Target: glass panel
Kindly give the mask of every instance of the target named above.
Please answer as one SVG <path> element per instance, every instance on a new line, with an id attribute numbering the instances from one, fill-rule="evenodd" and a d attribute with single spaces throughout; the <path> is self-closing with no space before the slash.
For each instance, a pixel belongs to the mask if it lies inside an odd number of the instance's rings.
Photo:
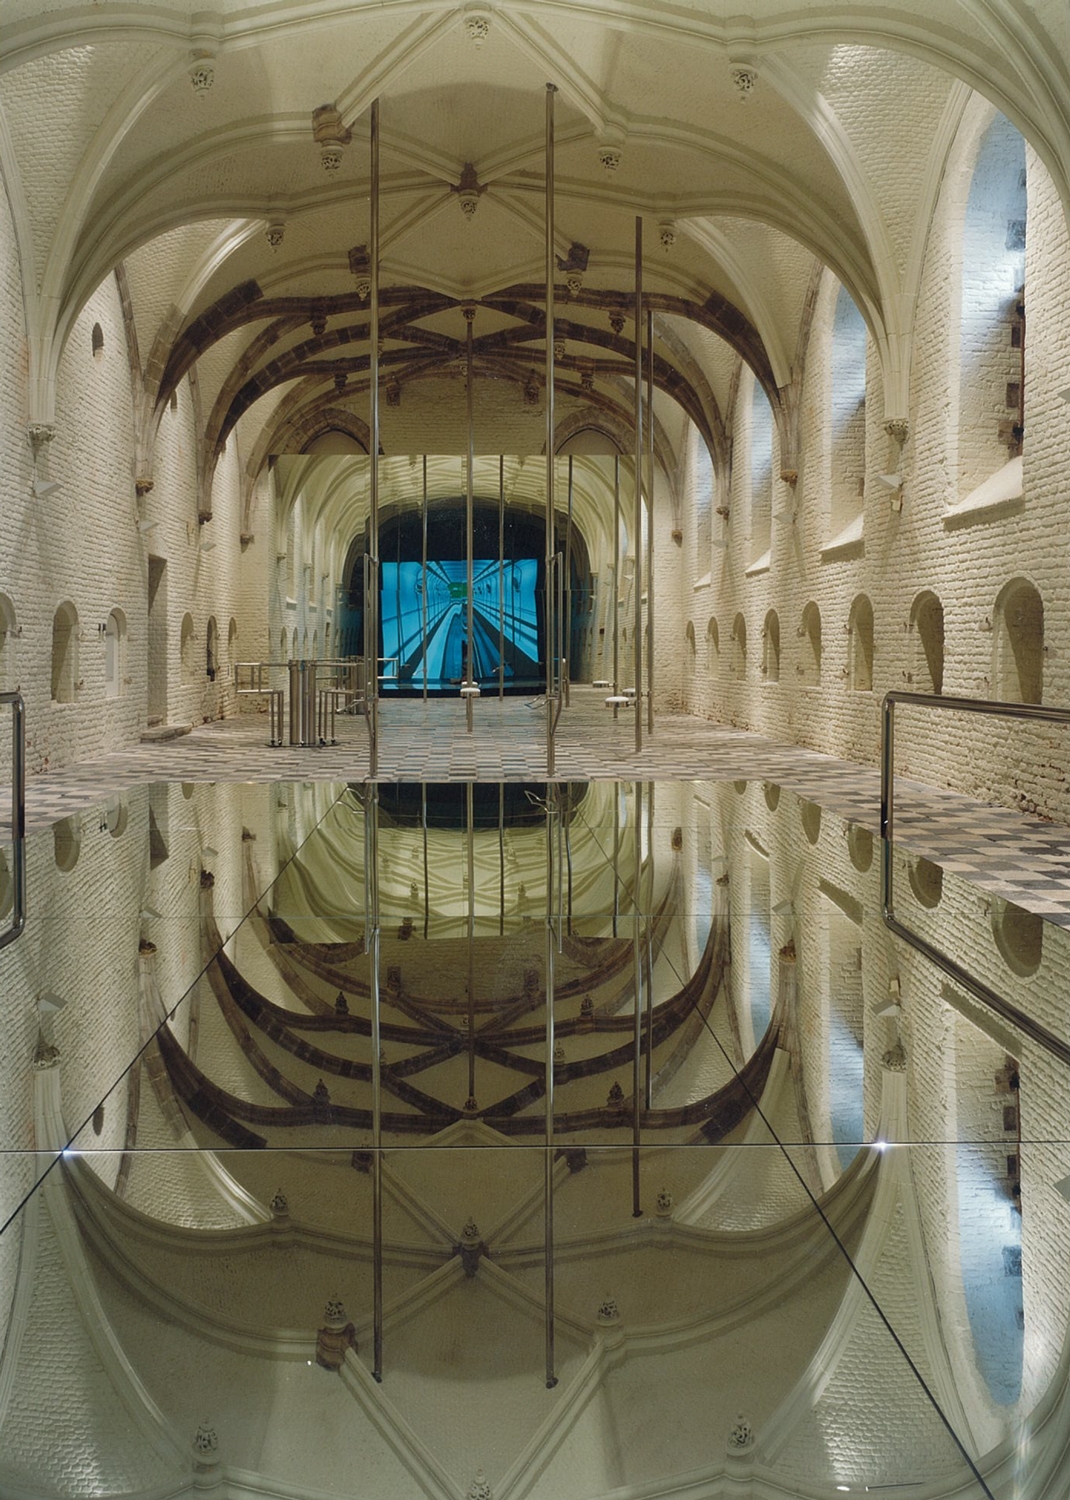
<path id="1" fill-rule="evenodd" d="M 68 1494 L 151 1491 L 226 1472 L 247 1486 L 309 1494 L 349 1493 L 356 1464 L 377 1492 L 597 1496 L 625 1488 L 748 1483 L 774 1493 L 917 1489 L 1016 1498 L 1053 1479 L 1061 1459 L 1040 1420 L 1062 1398 L 1070 1305 L 1062 1263 L 1070 1134 L 1063 1063 L 890 938 L 881 920 L 873 835 L 792 792 L 761 783 L 600 783 L 169 785 L 147 786 L 30 840 L 28 933 L 0 957 L 4 1075 L 0 1193 L 0 1489 Z M 1067 1035 L 1067 928 L 1006 901 L 1029 877 L 979 857 L 926 865 L 904 846 L 896 852 L 900 915 L 1058 1037 Z M 552 970 L 553 1120 L 547 1143 L 547 974 Z M 376 990 L 381 1053 L 372 1054 Z"/>

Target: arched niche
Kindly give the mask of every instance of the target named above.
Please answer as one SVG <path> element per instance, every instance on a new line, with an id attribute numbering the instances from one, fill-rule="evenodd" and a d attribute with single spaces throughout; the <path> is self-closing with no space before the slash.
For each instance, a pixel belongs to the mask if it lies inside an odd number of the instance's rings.
<path id="1" fill-rule="evenodd" d="M 848 624 L 849 642 L 849 686 L 852 691 L 871 692 L 873 684 L 874 621 L 872 605 L 867 595 L 859 594 L 851 605 Z"/>
<path id="2" fill-rule="evenodd" d="M 746 678 L 747 658 L 747 631 L 746 620 L 741 612 L 736 614 L 731 631 L 732 649 L 731 669 L 734 676 L 740 679 Z"/>
<path id="3" fill-rule="evenodd" d="M 1010 581 L 1001 591 L 996 601 L 993 620 L 994 656 L 992 678 L 995 698 L 1006 702 L 1038 703 L 1042 702 L 1044 642 L 1044 607 L 1040 593 L 1032 583 L 1022 577 Z"/>
<path id="4" fill-rule="evenodd" d="M 80 825 L 77 817 L 68 817 L 53 824 L 54 858 L 56 867 L 63 872 L 70 872 L 76 867 L 80 851 Z"/>
<path id="5" fill-rule="evenodd" d="M 1015 975 L 1028 978 L 1039 969 L 1043 955 L 1044 920 L 1038 913 L 1031 912 L 1001 898 L 992 900 L 990 915 L 994 940 L 1003 960 Z"/>
<path id="6" fill-rule="evenodd" d="M 865 472 L 865 424 L 867 331 L 862 314 L 846 289 L 840 286 L 833 309 L 830 360 L 831 371 L 830 412 L 831 466 L 829 541 L 846 540 L 845 532 L 862 516 Z"/>
<path id="7" fill-rule="evenodd" d="M 78 615 L 74 604 L 67 600 L 56 610 L 53 621 L 51 663 L 51 697 L 54 702 L 66 703 L 74 700 L 78 679 Z"/>
<path id="8" fill-rule="evenodd" d="M 715 672 L 719 665 L 720 652 L 719 643 L 719 626 L 716 618 L 711 616 L 707 623 L 705 641 L 706 639 L 706 663 L 708 672 Z"/>
<path id="9" fill-rule="evenodd" d="M 229 622 L 228 629 L 227 652 L 227 666 L 231 676 L 239 658 L 239 629 L 236 619 L 232 617 Z"/>
<path id="10" fill-rule="evenodd" d="M 16 668 L 16 644 L 18 637 L 18 626 L 14 604 L 8 595 L 0 592 L 0 691 L 13 691 L 17 686 L 18 680 Z"/>
<path id="11" fill-rule="evenodd" d="M 206 632 L 206 675 L 210 681 L 215 681 L 219 665 L 219 651 L 218 628 L 215 616 L 211 616 L 208 621 Z"/>
<path id="12" fill-rule="evenodd" d="M 918 903 L 928 909 L 934 909 L 940 902 L 942 896 L 943 868 L 922 856 L 911 856 L 908 861 L 908 878 L 911 889 Z"/>
<path id="13" fill-rule="evenodd" d="M 800 641 L 800 657 L 797 670 L 803 687 L 816 687 L 820 685 L 822 658 L 822 635 L 820 611 L 815 601 L 809 601 L 804 607 L 799 628 L 797 633 Z"/>
<path id="14" fill-rule="evenodd" d="M 192 615 L 187 612 L 183 617 L 180 628 L 180 651 L 181 681 L 185 686 L 193 683 L 195 676 L 194 653 L 194 625 Z"/>
<path id="15" fill-rule="evenodd" d="M 775 610 L 770 610 L 766 616 L 763 628 L 763 647 L 762 670 L 763 678 L 768 682 L 778 682 L 780 675 L 780 626 L 778 614 Z"/>
<path id="16" fill-rule="evenodd" d="M 924 591 L 916 596 L 911 607 L 909 624 L 910 632 L 910 660 L 909 679 L 915 692 L 941 694 L 943 690 L 944 652 L 944 610 L 939 597 L 931 591 Z"/>
<path id="17" fill-rule="evenodd" d="M 110 612 L 105 628 L 104 643 L 105 651 L 104 684 L 105 698 L 117 698 L 125 695 L 127 623 L 125 613 L 117 608 Z"/>

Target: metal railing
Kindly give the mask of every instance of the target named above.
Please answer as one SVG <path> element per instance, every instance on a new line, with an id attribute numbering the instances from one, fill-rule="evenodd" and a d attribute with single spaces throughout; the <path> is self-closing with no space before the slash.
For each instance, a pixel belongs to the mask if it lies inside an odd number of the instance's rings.
<path id="1" fill-rule="evenodd" d="M 24 932 L 26 917 L 25 785 L 25 707 L 22 695 L 17 692 L 2 692 L 0 696 L 0 705 L 9 705 L 12 710 L 12 785 L 10 822 L 14 855 L 12 920 L 10 925 L 0 936 L 0 950 L 13 942 Z"/>
<path id="2" fill-rule="evenodd" d="M 905 925 L 895 914 L 893 884 L 895 706 L 899 704 L 1070 726 L 1070 710 L 1035 705 L 895 691 L 886 695 L 882 708 L 880 832 L 882 841 L 881 866 L 881 900 L 884 925 L 954 980 L 958 985 L 1062 1061 L 1070 1065 L 1070 1044 L 1001 996 L 932 943 Z"/>

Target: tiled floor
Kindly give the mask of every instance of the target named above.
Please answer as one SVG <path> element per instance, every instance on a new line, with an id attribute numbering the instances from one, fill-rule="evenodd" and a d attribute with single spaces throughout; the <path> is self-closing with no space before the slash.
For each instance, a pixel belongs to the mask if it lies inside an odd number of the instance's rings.
<path id="1" fill-rule="evenodd" d="M 601 691 L 574 686 L 571 705 L 561 716 L 555 741 L 557 780 L 626 779 L 766 780 L 778 784 L 876 832 L 879 824 L 879 778 L 876 770 L 685 715 L 659 715 L 653 737 L 643 731 L 643 748 L 636 753 L 633 713 L 624 710 L 614 722 Z M 31 833 L 77 810 L 97 805 L 111 794 L 149 781 L 365 780 L 369 773 L 368 733 L 362 718 L 339 718 L 336 745 L 313 748 L 268 747 L 266 717 L 246 716 L 202 727 L 179 739 L 135 747 L 29 780 L 26 823 Z M 1070 928 L 1070 829 L 902 779 L 897 782 L 896 837 L 903 845 L 982 886 Z M 449 700 L 382 703 L 378 780 L 540 780 L 546 777 L 546 715 L 541 700 L 485 698 L 474 706 L 475 733 L 468 735 L 462 704 Z M 7 817 L 6 793 L 0 793 L 0 818 Z"/>

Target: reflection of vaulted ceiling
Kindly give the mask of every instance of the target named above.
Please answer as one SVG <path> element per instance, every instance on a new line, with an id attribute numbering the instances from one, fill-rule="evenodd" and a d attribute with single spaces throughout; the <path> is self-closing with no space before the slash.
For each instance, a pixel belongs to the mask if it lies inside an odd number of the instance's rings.
<path id="1" fill-rule="evenodd" d="M 86 297 L 117 265 L 138 332 L 140 360 L 159 413 L 176 381 L 193 372 L 199 385 L 207 472 L 235 429 L 247 458 L 300 448 L 340 410 L 357 424 L 367 411 L 368 301 L 349 255 L 368 243 L 368 108 L 376 96 L 382 107 L 382 379 L 398 385 L 382 421 L 385 452 L 459 451 L 463 416 L 464 304 L 473 301 L 478 450 L 533 453 L 543 444 L 543 145 L 545 84 L 556 85 L 559 419 L 626 428 L 631 400 L 634 215 L 644 216 L 645 284 L 655 326 L 655 412 L 666 469 L 689 416 L 719 454 L 737 359 L 742 356 L 771 396 L 790 465 L 791 409 L 778 395 L 791 383 L 817 263 L 831 267 L 864 312 L 882 359 L 889 416 L 903 408 L 921 245 L 951 138 L 972 85 L 1013 116 L 1064 189 L 1070 160 L 1065 9 L 1009 0 L 998 14 L 969 0 L 909 0 L 892 15 L 842 3 L 790 12 L 764 0 L 731 21 L 710 4 L 536 8 L 510 0 L 489 7 L 448 4 L 249 6 L 229 0 L 208 14 L 166 4 L 146 9 L 7 1 L 0 72 L 0 158 L 15 208 L 31 327 L 32 419 L 47 420 L 62 342 Z M 333 103 L 345 143 L 337 170 L 324 172 L 312 131 L 312 109 Z M 465 216 L 457 190 L 469 165 L 478 187 L 475 214 Z"/>

